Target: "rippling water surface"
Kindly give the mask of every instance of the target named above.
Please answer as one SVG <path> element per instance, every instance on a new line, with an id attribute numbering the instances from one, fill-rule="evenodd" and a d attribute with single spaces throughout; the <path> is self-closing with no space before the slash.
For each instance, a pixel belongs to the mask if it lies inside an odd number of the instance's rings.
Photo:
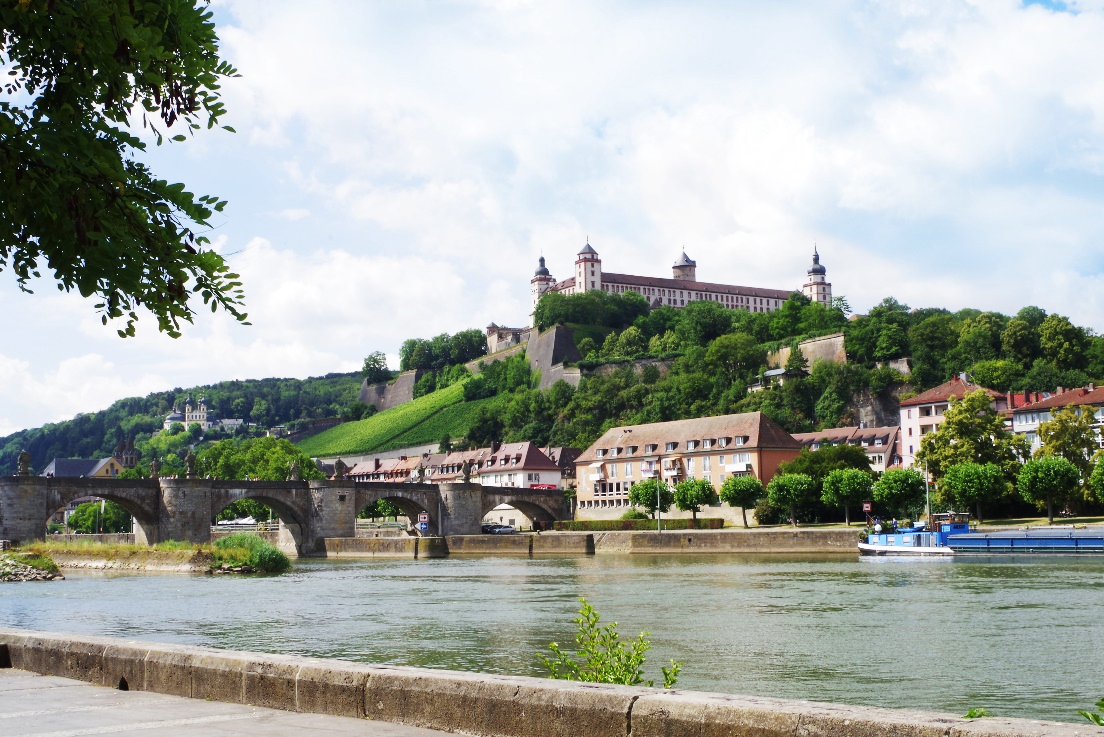
<path id="1" fill-rule="evenodd" d="M 618 621 L 624 635 L 650 630 L 653 646 L 647 671 L 658 678 L 658 665 L 672 658 L 685 662 L 680 688 L 956 712 L 984 705 L 994 714 L 1077 721 L 1076 712 L 1104 696 L 1104 559 L 998 559 L 978 562 L 880 559 L 705 556 L 599 556 L 552 559 L 463 558 L 352 562 L 298 560 L 294 573 L 271 577 L 224 577 L 72 575 L 66 582 L 0 585 L 0 622 L 13 626 L 375 662 L 541 676 L 532 654 L 552 641 L 570 644 L 580 595 L 593 603 L 605 621 Z"/>

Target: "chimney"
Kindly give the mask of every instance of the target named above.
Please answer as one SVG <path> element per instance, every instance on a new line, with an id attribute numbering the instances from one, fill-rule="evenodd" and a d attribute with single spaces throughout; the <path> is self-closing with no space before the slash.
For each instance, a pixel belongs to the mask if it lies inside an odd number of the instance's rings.
<path id="1" fill-rule="evenodd" d="M 1095 391 L 1095 384 L 1090 382 L 1087 386 L 1087 391 L 1091 393 L 1091 392 Z"/>
<path id="2" fill-rule="evenodd" d="M 501 442 L 496 440 L 492 441 L 490 450 L 492 454 L 497 453 L 501 446 Z"/>
<path id="3" fill-rule="evenodd" d="M 378 457 L 374 459 L 373 458 L 374 464 L 374 469 L 372 470 L 378 471 L 381 465 L 380 459 Z"/>
<path id="4" fill-rule="evenodd" d="M 1056 389 L 1056 393 L 1057 395 L 1061 395 L 1065 393 L 1065 391 L 1064 387 L 1060 386 L 1059 385 Z"/>
<path id="5" fill-rule="evenodd" d="M 1014 403 L 1014 392 L 1008 391 L 1006 394 L 1007 407 L 1010 409 L 1014 408 L 1015 404 Z"/>

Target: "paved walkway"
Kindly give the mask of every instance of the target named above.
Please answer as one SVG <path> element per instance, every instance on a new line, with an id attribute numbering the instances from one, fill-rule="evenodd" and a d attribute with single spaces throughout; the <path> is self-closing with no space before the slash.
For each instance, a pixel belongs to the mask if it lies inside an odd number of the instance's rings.
<path id="1" fill-rule="evenodd" d="M 146 734 L 162 737 L 271 736 L 331 735 L 345 737 L 439 737 L 447 733 L 413 727 L 341 717 L 295 713 L 243 705 L 204 701 L 147 692 L 122 691 L 68 679 L 40 675 L 15 669 L 0 669 L 0 735 L 7 737 L 78 737 L 83 735 Z"/>

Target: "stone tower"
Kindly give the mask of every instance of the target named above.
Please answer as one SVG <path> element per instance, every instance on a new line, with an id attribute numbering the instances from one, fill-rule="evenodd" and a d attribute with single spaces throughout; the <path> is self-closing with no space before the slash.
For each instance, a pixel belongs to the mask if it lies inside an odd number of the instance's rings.
<path id="1" fill-rule="evenodd" d="M 535 324 L 534 320 L 535 310 L 541 296 L 556 283 L 546 266 L 545 259 L 542 255 L 539 259 L 539 265 L 535 272 L 534 276 L 531 280 L 531 302 L 530 325 Z"/>
<path id="2" fill-rule="evenodd" d="M 692 260 L 686 255 L 685 251 L 683 251 L 680 258 L 673 264 L 673 278 L 677 280 L 696 281 L 696 261 Z"/>
<path id="3" fill-rule="evenodd" d="M 826 268 L 820 264 L 819 255 L 814 246 L 813 262 L 807 272 L 809 280 L 802 286 L 802 293 L 813 302 L 822 304 L 827 307 L 832 303 L 832 284 L 826 281 Z"/>
<path id="4" fill-rule="evenodd" d="M 596 289 L 602 289 L 602 281 L 601 258 L 588 242 L 578 254 L 575 266 L 575 293 L 580 293 Z"/>

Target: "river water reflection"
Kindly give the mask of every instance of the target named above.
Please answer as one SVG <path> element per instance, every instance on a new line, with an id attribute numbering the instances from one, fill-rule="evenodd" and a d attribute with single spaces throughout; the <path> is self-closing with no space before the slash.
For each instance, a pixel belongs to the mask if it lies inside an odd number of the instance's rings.
<path id="1" fill-rule="evenodd" d="M 0 586 L 0 622 L 12 626 L 374 662 L 540 676 L 533 654 L 551 641 L 571 644 L 578 596 L 587 597 L 607 621 L 618 621 L 623 634 L 651 631 L 650 677 L 671 657 L 685 662 L 680 688 L 956 712 L 982 706 L 999 715 L 1078 721 L 1075 713 L 1104 695 L 1104 559 L 1034 558 L 961 561 L 719 556 L 601 556 L 551 559 L 461 558 L 389 561 L 298 561 L 294 572 L 273 578 L 72 575 L 67 582 Z"/>

